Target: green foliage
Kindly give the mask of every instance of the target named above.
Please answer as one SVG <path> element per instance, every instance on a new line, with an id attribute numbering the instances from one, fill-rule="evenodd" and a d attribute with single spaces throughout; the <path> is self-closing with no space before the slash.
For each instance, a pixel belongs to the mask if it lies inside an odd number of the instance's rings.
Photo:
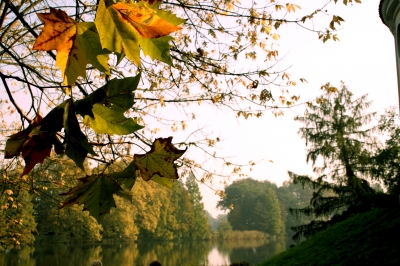
<path id="1" fill-rule="evenodd" d="M 278 200 L 275 195 L 275 192 L 271 188 L 267 188 L 264 193 L 258 196 L 255 202 L 254 209 L 254 221 L 256 228 L 271 235 L 284 235 L 284 225 L 281 216 L 281 211 Z"/>
<path id="2" fill-rule="evenodd" d="M 136 214 L 137 209 L 131 204 L 131 202 L 121 197 L 115 196 L 116 208 L 111 209 L 110 215 L 107 215 L 101 224 L 103 226 L 103 230 L 102 235 L 103 239 L 120 240 L 134 240 L 138 236 L 139 230 L 135 222 L 134 218 Z"/>
<path id="3" fill-rule="evenodd" d="M 271 266 L 275 265 L 280 266 L 311 265 L 397 265 L 400 263 L 400 259 L 398 255 L 400 250 L 398 227 L 400 226 L 400 213 L 398 207 L 386 209 L 377 209 L 361 214 L 357 215 L 339 223 L 284 252 L 261 264 L 264 266 Z"/>
<path id="4" fill-rule="evenodd" d="M 295 233 L 291 229 L 292 227 L 310 222 L 310 217 L 304 216 L 298 216 L 294 215 L 289 212 L 289 208 L 299 209 L 307 207 L 309 204 L 313 194 L 313 190 L 308 186 L 304 186 L 304 187 L 300 184 L 295 184 L 289 181 L 285 181 L 276 191 L 276 193 L 281 209 L 282 220 L 285 224 L 285 228 L 286 236 L 291 239 Z"/>
<path id="5" fill-rule="evenodd" d="M 0 251 L 4 248 L 10 248 L 24 244 L 32 244 L 35 238 L 34 234 L 36 230 L 36 224 L 33 215 L 33 205 L 31 202 L 31 197 L 28 192 L 27 186 L 21 187 L 12 185 L 15 180 L 11 179 L 8 186 L 3 190 L 6 193 L 1 194 L 0 199 Z"/>
<path id="6" fill-rule="evenodd" d="M 218 206 L 223 209 L 230 210 L 228 216 L 228 220 L 234 230 L 257 230 L 262 231 L 271 235 L 284 235 L 284 226 L 281 215 L 281 210 L 275 192 L 278 187 L 267 181 L 261 182 L 251 179 L 242 179 L 244 180 L 235 181 L 230 185 L 225 188 L 225 193 L 226 197 L 219 201 Z"/>
<path id="7" fill-rule="evenodd" d="M 94 217 L 90 216 L 88 211 L 83 211 L 83 206 L 74 205 L 74 206 L 60 210 L 53 209 L 51 215 L 51 221 L 49 221 L 53 223 L 52 231 L 56 237 L 53 238 L 52 241 L 61 243 L 66 242 L 74 243 L 75 242 L 96 242 L 102 239 L 101 231 L 103 230 L 102 226 L 97 223 Z"/>
<path id="8" fill-rule="evenodd" d="M 372 174 L 375 179 L 382 180 L 388 192 L 393 195 L 400 195 L 400 128 L 398 122 L 398 115 L 393 108 L 392 110 L 387 111 L 386 114 L 381 116 L 378 126 L 380 131 L 382 135 L 384 134 L 389 135 L 387 139 L 384 146 L 380 146 L 372 159 L 373 163 Z"/>
<path id="9" fill-rule="evenodd" d="M 227 218 L 225 217 L 223 217 L 219 222 L 217 227 L 218 237 L 222 239 L 224 239 L 226 238 L 228 233 L 232 231 L 232 227 L 229 222 Z"/>
<path id="10" fill-rule="evenodd" d="M 192 238 L 205 239 L 210 233 L 210 228 L 206 214 L 204 209 L 204 205 L 202 202 L 202 198 L 199 187 L 198 188 L 197 180 L 193 172 L 191 171 L 188 176 L 185 183 L 188 193 L 189 193 L 191 202 L 193 206 L 193 210 L 192 214 L 194 219 L 193 225 L 191 229 L 192 234 Z"/>

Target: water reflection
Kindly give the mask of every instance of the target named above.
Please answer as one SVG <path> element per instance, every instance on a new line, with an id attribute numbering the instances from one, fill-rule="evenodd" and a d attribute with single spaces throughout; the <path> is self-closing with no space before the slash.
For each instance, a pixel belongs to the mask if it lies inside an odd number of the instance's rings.
<path id="1" fill-rule="evenodd" d="M 43 265 L 70 266 L 90 265 L 91 262 L 98 259 L 102 261 L 104 266 L 117 265 L 148 265 L 152 260 L 157 259 L 164 265 L 169 266 L 186 265 L 184 266 L 205 265 L 228 265 L 233 262 L 246 261 L 252 265 L 256 265 L 263 261 L 284 250 L 285 246 L 284 240 L 279 240 L 271 241 L 260 239 L 252 239 L 250 240 L 237 240 L 218 242 L 182 242 L 144 241 L 136 243 L 115 243 L 96 245 L 50 245 L 42 244 L 31 247 L 24 247 L 19 250 L 11 250 L 0 256 L 0 266 L 39 266 Z"/>

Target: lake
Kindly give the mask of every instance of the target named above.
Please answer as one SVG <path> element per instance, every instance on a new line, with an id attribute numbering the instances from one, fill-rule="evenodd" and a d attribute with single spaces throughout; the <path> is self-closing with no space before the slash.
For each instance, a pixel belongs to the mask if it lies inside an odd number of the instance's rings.
<path id="1" fill-rule="evenodd" d="M 32 246 L 27 246 L 17 250 L 12 250 L 0 255 L 0 266 L 82 266 L 90 266 L 93 260 L 101 260 L 104 266 L 136 265 L 134 266 L 147 265 L 153 260 L 158 259 L 164 266 L 176 266 L 183 265 L 187 266 L 204 265 L 228 265 L 234 262 L 244 261 L 248 262 L 252 265 L 256 265 L 269 258 L 285 250 L 286 246 L 284 239 L 271 241 L 263 239 L 250 239 L 248 240 L 236 240 L 216 242 L 209 241 L 189 242 L 145 241 L 130 243 L 87 244 L 67 244 L 63 245 L 57 244 L 43 244 Z"/>

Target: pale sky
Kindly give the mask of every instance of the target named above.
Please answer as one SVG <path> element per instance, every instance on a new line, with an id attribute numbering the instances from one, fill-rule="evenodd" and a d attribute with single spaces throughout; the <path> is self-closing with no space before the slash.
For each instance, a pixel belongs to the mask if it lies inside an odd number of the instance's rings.
<path id="1" fill-rule="evenodd" d="M 300 84 L 290 90 L 297 90 L 301 98 L 300 102 L 314 99 L 320 95 L 319 87 L 329 81 L 333 86 L 340 86 L 340 81 L 344 81 L 354 94 L 358 97 L 368 93 L 368 99 L 374 100 L 370 111 L 383 112 L 385 108 L 398 105 L 395 52 L 393 36 L 389 30 L 381 21 L 378 14 L 378 8 L 379 0 L 369 0 L 353 6 L 340 8 L 340 12 L 334 12 L 345 19 L 342 30 L 338 32 L 339 42 L 330 41 L 324 44 L 315 35 L 293 27 L 282 33 L 280 41 L 280 55 L 287 54 L 281 64 L 282 68 L 292 66 L 289 71 L 294 77 L 307 79 L 308 84 Z M 311 167 L 305 163 L 305 142 L 298 136 L 297 132 L 301 124 L 292 120 L 295 115 L 302 115 L 304 108 L 294 108 L 285 112 L 285 116 L 277 118 L 267 112 L 264 117 L 257 119 L 237 119 L 231 114 L 213 112 L 214 120 L 210 121 L 208 112 L 197 119 L 199 125 L 203 121 L 214 133 L 219 132 L 224 141 L 222 153 L 234 156 L 234 161 L 247 163 L 250 159 L 256 161 L 264 158 L 265 160 L 246 173 L 256 180 L 267 180 L 281 185 L 283 181 L 288 180 L 287 170 L 300 174 L 312 174 Z M 219 197 L 214 195 L 214 192 L 203 185 L 200 185 L 206 210 L 215 216 L 219 213 L 215 208 Z M 223 185 L 218 185 L 218 180 L 214 180 L 214 189 L 222 189 Z M 301 7 L 302 1 L 297 1 Z M 274 164 L 268 161 L 273 160 Z"/>

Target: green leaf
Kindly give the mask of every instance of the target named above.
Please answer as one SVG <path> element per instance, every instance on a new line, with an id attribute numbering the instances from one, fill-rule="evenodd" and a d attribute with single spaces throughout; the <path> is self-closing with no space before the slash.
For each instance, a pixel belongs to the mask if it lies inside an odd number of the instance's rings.
<path id="1" fill-rule="evenodd" d="M 176 26 L 180 25 L 186 22 L 186 19 L 183 19 L 178 17 L 174 14 L 170 12 L 168 12 L 158 8 L 159 7 L 153 8 L 155 7 L 151 6 L 150 7 L 157 12 L 157 14 L 159 17 L 164 19 L 170 23 Z"/>
<path id="2" fill-rule="evenodd" d="M 173 64 L 170 57 L 170 50 L 169 41 L 174 39 L 170 36 L 164 36 L 164 37 L 148 39 L 141 39 L 140 41 L 140 45 L 142 48 L 144 54 L 148 56 L 154 60 L 159 60 L 172 66 Z"/>
<path id="3" fill-rule="evenodd" d="M 83 22 L 77 24 L 77 35 L 75 41 L 80 48 L 84 55 L 87 61 L 100 71 L 110 76 L 110 69 L 108 63 L 108 55 L 110 52 L 102 48 L 99 37 L 98 33 L 96 31 L 95 24 L 92 22 Z"/>
<path id="4" fill-rule="evenodd" d="M 66 147 L 65 154 L 74 161 L 77 166 L 84 170 L 83 163 L 88 153 L 97 156 L 93 149 L 92 145 L 89 144 L 86 136 L 82 132 L 75 114 L 74 105 L 72 99 L 68 100 L 67 101 L 64 109 L 63 122 L 64 120 L 65 138 Z"/>
<path id="5" fill-rule="evenodd" d="M 138 33 L 134 31 L 129 23 L 125 20 L 120 20 L 118 13 L 115 9 L 111 8 L 107 8 L 105 2 L 102 0 L 100 0 L 97 11 L 96 16 L 95 23 L 99 34 L 102 47 L 107 49 L 110 51 L 115 52 L 120 54 L 125 53 L 127 58 L 134 62 L 136 65 L 140 65 L 140 51 L 137 40 L 138 40 Z"/>
<path id="6" fill-rule="evenodd" d="M 113 79 L 107 83 L 107 88 L 108 86 L 106 101 L 108 103 L 112 103 L 110 108 L 116 110 L 125 112 L 133 106 L 134 102 L 134 95 L 133 91 L 137 88 L 141 77 L 140 73 L 134 77 L 130 77 L 122 79 Z"/>
<path id="7" fill-rule="evenodd" d="M 105 90 L 107 85 L 104 86 L 94 91 L 84 98 L 76 101 L 74 103 L 76 113 L 81 115 L 83 117 L 88 114 L 91 118 L 94 118 L 93 111 L 92 113 L 93 104 L 98 103 L 104 103 L 107 93 L 106 95 L 106 90 Z"/>
<path id="8" fill-rule="evenodd" d="M 71 189 L 67 192 L 60 195 L 68 196 L 63 203 L 62 208 L 76 204 L 84 204 L 84 210 L 88 210 L 91 216 L 92 216 L 99 222 L 103 219 L 105 215 L 109 213 L 111 208 L 116 206 L 113 194 L 119 193 L 117 194 L 126 198 L 128 194 L 124 192 L 120 185 L 111 177 L 107 175 L 97 175 L 87 176 L 78 180 L 82 182 L 79 185 Z"/>
<path id="9" fill-rule="evenodd" d="M 28 128 L 22 131 L 12 135 L 7 139 L 4 153 L 4 157 L 5 159 L 9 159 L 19 155 L 21 151 L 22 150 L 20 150 L 22 146 L 28 138 L 30 131 L 31 133 L 32 128 Z"/>
<path id="10" fill-rule="evenodd" d="M 92 110 L 94 117 L 94 119 L 87 115 L 84 117 L 84 121 L 85 125 L 92 127 L 95 132 L 100 134 L 104 134 L 115 135 L 113 134 L 122 135 L 127 135 L 136 132 L 144 127 L 136 123 L 134 119 L 125 117 L 123 112 L 108 108 L 100 104 L 94 104 Z"/>
<path id="11" fill-rule="evenodd" d="M 149 152 L 140 155 L 136 154 L 134 156 L 134 163 L 136 167 L 140 172 L 143 179 L 147 181 L 151 179 L 156 175 L 164 178 L 177 179 L 179 178 L 176 165 L 175 166 L 174 161 L 181 157 L 186 150 L 179 150 L 171 143 L 172 137 L 167 138 L 159 138 L 154 141 Z"/>
<path id="12" fill-rule="evenodd" d="M 122 53 L 118 53 L 116 52 L 114 53 L 116 56 L 117 61 L 115 65 L 118 66 L 125 57 L 125 55 L 122 51 Z"/>
<path id="13" fill-rule="evenodd" d="M 136 173 L 136 166 L 135 168 L 133 161 L 132 163 L 128 165 L 128 167 L 121 172 L 118 172 L 110 174 L 111 179 L 112 178 L 127 192 L 131 191 L 134 185 L 136 180 L 136 176 L 135 171 Z"/>
<path id="14" fill-rule="evenodd" d="M 157 173 L 156 175 L 155 175 L 150 179 L 153 181 L 161 185 L 170 189 L 172 189 L 173 184 L 171 179 L 167 178 L 160 177 Z"/>
<path id="15" fill-rule="evenodd" d="M 154 42 L 153 46 L 161 45 L 158 53 L 151 53 L 150 49 L 152 45 L 143 39 L 151 39 L 166 36 L 173 32 L 182 29 L 175 24 L 185 21 L 165 12 L 152 9 L 148 4 L 143 2 L 135 3 L 130 3 L 118 2 L 114 4 L 108 2 L 109 6 L 102 0 L 100 0 L 95 22 L 99 34 L 102 47 L 118 54 L 125 53 L 127 58 L 133 61 L 136 65 L 140 65 L 140 51 L 139 46 L 145 45 L 147 48 L 142 47 L 145 54 L 149 55 L 154 59 L 158 59 L 165 62 L 170 61 L 169 57 L 166 52 L 169 48 L 168 41 Z M 173 20 L 170 22 L 162 17 Z M 158 16 L 160 13 L 163 17 Z"/>

